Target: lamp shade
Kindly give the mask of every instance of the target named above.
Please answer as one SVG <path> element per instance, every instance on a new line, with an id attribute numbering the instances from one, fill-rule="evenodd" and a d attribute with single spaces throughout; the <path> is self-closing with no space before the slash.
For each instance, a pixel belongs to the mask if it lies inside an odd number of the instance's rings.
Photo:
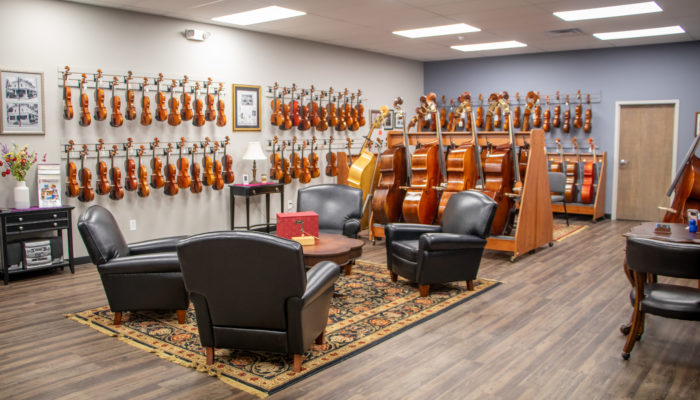
<path id="1" fill-rule="evenodd" d="M 268 159 L 264 152 L 259 141 L 253 141 L 249 143 L 247 149 L 245 153 L 241 159 L 248 160 L 263 160 Z"/>

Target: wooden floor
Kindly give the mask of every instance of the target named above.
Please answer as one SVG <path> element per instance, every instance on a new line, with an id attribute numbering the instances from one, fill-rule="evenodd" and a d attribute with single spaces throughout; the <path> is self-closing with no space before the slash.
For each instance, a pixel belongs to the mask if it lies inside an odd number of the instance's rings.
<path id="1" fill-rule="evenodd" d="M 505 253 L 486 252 L 479 276 L 501 280 L 504 284 L 437 317 L 276 394 L 271 398 L 342 399 L 630 399 L 700 399 L 700 337 L 697 323 L 649 316 L 643 340 L 637 344 L 628 362 L 619 357 L 625 339 L 617 329 L 632 313 L 628 298 L 629 285 L 621 269 L 624 241 L 622 235 L 635 223 L 602 221 L 566 240 L 510 263 Z M 94 266 L 78 266 L 75 276 L 66 271 L 13 280 L 9 286 L 0 287 L 0 399 L 107 399 L 111 398 L 168 399 L 224 399 L 255 398 L 193 369 L 181 367 L 62 317 L 65 314 L 107 304 Z M 363 259 L 385 262 L 383 246 L 367 244 Z M 575 220 L 577 224 L 590 224 L 586 219 Z"/>

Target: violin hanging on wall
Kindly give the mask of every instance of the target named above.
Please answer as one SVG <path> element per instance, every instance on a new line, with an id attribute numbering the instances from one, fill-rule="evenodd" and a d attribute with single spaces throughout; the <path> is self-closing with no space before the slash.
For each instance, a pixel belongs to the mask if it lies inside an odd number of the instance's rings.
<path id="1" fill-rule="evenodd" d="M 169 104 L 168 124 L 172 126 L 178 126 L 182 120 L 180 116 L 179 109 L 179 101 L 175 98 L 174 94 L 177 84 L 177 80 L 172 80 L 172 85 L 170 89 L 171 97 Z"/>
<path id="2" fill-rule="evenodd" d="M 124 184 L 124 188 L 128 191 L 135 191 L 138 187 L 138 181 L 135 174 L 136 170 L 136 166 L 134 160 L 130 156 L 130 150 L 133 145 L 133 139 L 129 136 L 125 149 L 126 156 L 125 161 L 125 173 L 126 175 Z"/>
<path id="3" fill-rule="evenodd" d="M 271 167 L 269 173 L 270 179 L 279 181 L 283 177 L 283 172 L 281 166 L 281 155 L 277 152 L 278 144 L 278 137 L 274 136 L 272 147 L 273 152 L 270 158 Z"/>
<path id="4" fill-rule="evenodd" d="M 152 122 L 152 115 L 150 111 L 150 99 L 147 95 L 148 90 L 147 85 L 148 87 L 148 78 L 144 78 L 142 89 L 142 100 L 141 98 L 142 112 L 141 119 L 140 121 L 141 125 L 146 126 L 150 125 Z"/>
<path id="5" fill-rule="evenodd" d="M 191 154 L 191 161 L 190 172 L 192 183 L 191 181 L 190 189 L 191 193 L 197 194 L 203 191 L 203 187 L 202 181 L 200 177 L 201 170 L 200 165 L 196 161 L 195 156 L 198 147 L 195 142 L 192 147 Z"/>
<path id="6" fill-rule="evenodd" d="M 146 166 L 142 162 L 142 157 L 145 149 L 145 145 L 141 145 L 137 153 L 138 157 L 138 185 L 137 194 L 141 197 L 148 197 L 150 193 L 150 189 L 148 181 L 148 172 Z"/>
<path id="7" fill-rule="evenodd" d="M 132 120 L 136 119 L 137 113 L 135 105 L 135 96 L 134 92 L 130 87 L 130 82 L 132 79 L 132 75 L 133 75 L 132 71 L 128 71 L 128 76 L 125 78 L 126 88 L 125 96 L 126 100 L 126 105 L 125 118 L 128 120 Z"/>
<path id="8" fill-rule="evenodd" d="M 156 151 L 159 144 L 158 138 L 154 138 L 154 142 L 151 144 L 152 152 L 151 167 L 152 171 L 150 184 L 153 188 L 157 189 L 162 188 L 165 184 L 165 178 L 162 171 L 163 166 L 161 159 L 157 155 Z"/>
<path id="9" fill-rule="evenodd" d="M 124 189 L 121 183 L 121 172 L 118 167 L 114 166 L 114 158 L 117 152 L 117 145 L 115 144 L 110 152 L 110 159 L 111 167 L 109 172 L 110 176 L 111 187 L 109 195 L 109 198 L 113 200 L 121 200 L 124 196 Z"/>
<path id="10" fill-rule="evenodd" d="M 192 183 L 192 179 L 188 172 L 189 168 L 189 163 L 187 158 L 183 157 L 183 149 L 185 146 L 185 138 L 181 137 L 180 143 L 178 144 L 179 156 L 177 162 L 178 173 L 177 178 L 177 184 L 179 188 L 186 189 L 190 187 Z"/>
<path id="11" fill-rule="evenodd" d="M 562 130 L 565 134 L 570 132 L 570 122 L 571 124 L 570 118 L 571 120 L 570 113 L 571 113 L 570 108 L 570 101 L 568 93 L 565 97 L 566 101 L 566 108 L 564 112 L 563 122 L 562 126 Z"/>
<path id="12" fill-rule="evenodd" d="M 111 102 L 112 116 L 111 114 L 110 125 L 113 127 L 119 127 L 123 125 L 124 120 L 123 116 L 120 111 L 121 105 L 121 101 L 119 97 L 115 95 L 115 90 L 117 83 L 118 78 L 114 75 L 111 87 L 112 93 Z"/>
<path id="13" fill-rule="evenodd" d="M 591 131 L 592 114 L 591 105 L 590 94 L 587 94 L 587 100 L 588 108 L 586 109 L 585 116 L 585 120 L 583 128 L 585 133 L 590 133 Z"/>
<path id="14" fill-rule="evenodd" d="M 273 98 L 270 103 L 271 109 L 271 116 L 270 121 L 273 126 L 278 126 L 278 115 L 282 114 L 281 104 L 281 100 L 277 98 L 277 90 L 279 89 L 278 82 L 275 82 L 273 89 Z M 213 102 L 213 97 L 212 100 Z"/>
<path id="15" fill-rule="evenodd" d="M 543 119 L 542 128 L 544 132 L 550 132 L 551 130 L 550 113 L 550 103 L 549 96 L 547 95 L 545 96 L 546 102 L 546 108 L 543 114 Z"/>
<path id="16" fill-rule="evenodd" d="M 166 150 L 166 179 L 164 188 L 164 192 L 166 195 L 173 196 L 179 192 L 179 188 L 177 182 L 177 169 L 175 165 L 170 162 L 170 154 L 172 150 L 172 143 L 168 143 L 168 147 Z"/>
<path id="17" fill-rule="evenodd" d="M 218 111 L 216 123 L 217 126 L 222 127 L 226 125 L 226 121 L 225 104 L 222 98 L 224 96 L 223 83 L 219 83 L 219 89 L 217 95 L 217 107 Z"/>
<path id="18" fill-rule="evenodd" d="M 213 171 L 213 167 L 214 167 L 212 159 L 208 154 L 207 156 L 207 150 L 209 147 L 210 140 L 209 137 L 205 137 L 205 141 L 202 147 L 203 151 L 203 155 L 202 166 L 204 170 L 202 173 L 202 181 L 203 185 L 207 186 L 211 186 L 214 184 L 215 178 Z"/>
<path id="19" fill-rule="evenodd" d="M 304 156 L 305 149 L 307 144 L 306 140 L 303 140 L 301 150 L 301 169 L 299 174 L 298 179 L 300 183 L 309 183 L 311 180 L 311 176 L 309 166 L 310 168 L 310 162 L 308 158 Z"/>
<path id="20" fill-rule="evenodd" d="M 325 173 L 326 173 L 326 176 L 333 177 L 338 176 L 337 158 L 337 154 L 332 151 L 332 144 L 334 139 L 331 135 L 328 142 L 328 151 L 326 154 L 326 161 L 327 161 Z"/>
<path id="21" fill-rule="evenodd" d="M 555 128 L 559 128 L 561 125 L 561 101 L 559 93 L 559 91 L 556 91 L 556 95 L 557 105 L 555 105 L 554 110 L 554 114 L 552 122 L 552 126 Z"/>
<path id="22" fill-rule="evenodd" d="M 361 127 L 365 126 L 366 122 L 366 120 L 364 116 L 364 107 L 362 104 L 361 99 L 362 91 L 358 89 L 357 97 L 357 101 L 356 105 L 358 122 L 360 127 Z"/>
<path id="23" fill-rule="evenodd" d="M 215 190 L 221 190 L 224 186 L 224 182 L 222 174 L 222 165 L 220 161 L 215 158 L 219 149 L 219 142 L 215 142 L 214 145 L 213 153 L 212 157 L 214 162 L 214 167 L 213 171 L 214 177 L 214 181 L 211 187 Z"/>
<path id="24" fill-rule="evenodd" d="M 230 137 L 226 135 L 225 140 L 223 145 L 224 149 L 224 155 L 222 156 L 221 163 L 223 167 L 222 179 L 225 184 L 229 184 L 233 183 L 235 178 L 234 173 L 232 170 L 232 165 L 233 161 L 231 156 L 227 154 L 227 147 L 230 142 Z"/>
<path id="25" fill-rule="evenodd" d="M 199 82 L 196 82 L 194 94 L 194 115 L 191 123 L 195 126 L 200 127 L 204 125 L 206 119 L 203 113 L 203 103 L 201 99 L 199 99 L 199 91 L 200 89 Z"/>
<path id="26" fill-rule="evenodd" d="M 582 119 L 582 103 L 580 89 L 579 91 L 578 89 L 577 94 L 578 103 L 575 108 L 575 115 L 573 124 L 575 128 L 579 129 L 581 128 L 583 124 Z"/>
<path id="27" fill-rule="evenodd" d="M 84 127 L 91 125 L 91 115 L 89 109 L 89 98 L 85 90 L 86 78 L 86 74 L 82 74 L 82 77 L 80 85 L 80 92 L 81 114 L 79 124 Z"/>
<path id="28" fill-rule="evenodd" d="M 483 128 L 484 119 L 483 118 L 483 107 L 482 109 L 483 103 L 483 97 L 481 93 L 478 95 L 479 103 L 479 104 L 476 110 L 476 127 L 479 128 Z"/>
<path id="29" fill-rule="evenodd" d="M 74 140 L 69 140 L 69 144 L 66 148 L 66 178 L 67 176 L 66 185 L 66 189 L 65 194 L 69 197 L 77 197 L 80 193 L 80 187 L 77 181 L 77 172 L 76 165 L 71 161 L 70 156 L 71 151 L 73 151 L 74 144 Z"/>
<path id="30" fill-rule="evenodd" d="M 104 144 L 103 139 L 98 139 L 99 144 L 96 146 L 97 158 L 97 174 L 96 189 L 96 193 L 100 195 L 105 195 L 109 194 L 111 188 L 107 177 L 109 171 L 107 167 L 105 162 L 101 160 L 101 152 Z"/>
<path id="31" fill-rule="evenodd" d="M 516 92 L 516 104 L 512 112 L 513 123 L 513 127 L 516 128 L 520 128 L 521 124 L 520 119 L 521 113 L 519 92 Z"/>
<path id="32" fill-rule="evenodd" d="M 533 119 L 533 127 L 540 128 L 542 125 L 542 111 L 541 107 L 540 96 L 539 98 L 540 93 L 538 90 L 536 93 L 538 99 L 535 106 L 534 110 Z"/>
<path id="33" fill-rule="evenodd" d="M 187 87 L 188 80 L 188 76 L 184 74 L 184 79 L 182 84 L 183 92 L 181 96 L 182 107 L 180 112 L 180 116 L 182 121 L 188 121 L 192 119 L 194 114 L 192 107 L 192 100 Z"/>
<path id="34" fill-rule="evenodd" d="M 168 112 L 166 108 L 166 99 L 165 94 L 162 93 L 161 89 L 161 85 L 163 78 L 163 74 L 159 72 L 159 76 L 156 82 L 157 84 L 156 104 L 156 108 L 155 117 L 157 121 L 164 121 L 168 120 Z"/>
<path id="35" fill-rule="evenodd" d="M 296 152 L 296 147 L 297 139 L 294 135 L 292 142 L 292 151 L 290 157 L 290 176 L 294 179 L 298 179 L 301 173 L 301 160 L 300 156 Z"/>
<path id="36" fill-rule="evenodd" d="M 316 143 L 316 137 L 312 135 L 311 147 L 311 151 L 309 157 L 311 178 L 318 178 L 320 175 L 320 170 L 318 165 L 319 159 L 317 152 L 315 151 Z"/>
<path id="37" fill-rule="evenodd" d="M 563 172 L 564 159 L 561 142 L 559 138 L 556 138 L 555 141 L 558 148 L 559 157 L 559 161 L 557 162 L 555 161 L 550 163 L 550 172 Z"/>
<path id="38" fill-rule="evenodd" d="M 102 72 L 101 69 L 97 69 L 97 74 L 95 78 L 95 85 L 96 85 L 94 94 L 95 98 L 95 112 L 94 116 L 96 121 L 101 121 L 105 120 L 107 116 L 107 112 L 106 108 L 104 104 L 104 91 L 100 87 L 100 80 L 102 76 Z"/>
<path id="39" fill-rule="evenodd" d="M 284 151 L 287 145 L 283 140 L 281 148 L 281 167 L 283 175 L 279 182 L 285 184 L 290 184 L 292 179 L 289 173 L 290 168 L 290 164 L 289 160 L 284 158 Z"/>
<path id="40" fill-rule="evenodd" d="M 91 185 L 91 181 L 92 177 L 91 171 L 86 167 L 84 162 L 87 154 L 88 145 L 83 145 L 83 148 L 80 154 L 81 160 L 81 167 L 79 172 L 80 178 L 80 187 L 79 191 L 78 200 L 82 202 L 89 202 L 94 200 L 95 194 L 94 190 Z"/>
<path id="41" fill-rule="evenodd" d="M 69 74 L 70 68 L 67 66 L 65 66 L 65 71 L 63 74 L 63 91 L 64 111 L 63 115 L 65 120 L 71 120 L 74 115 L 72 104 L 71 96 L 71 92 L 70 88 L 66 85 L 67 78 Z"/>
<path id="42" fill-rule="evenodd" d="M 206 107 L 207 105 L 205 116 L 205 120 L 210 122 L 216 120 L 216 111 L 214 108 L 214 94 L 210 93 L 210 89 L 212 84 L 212 78 L 208 78 L 206 95 L 205 100 L 206 98 Z M 195 90 L 195 94 L 197 94 L 197 90 Z M 221 91 L 221 86 L 220 89 Z"/>

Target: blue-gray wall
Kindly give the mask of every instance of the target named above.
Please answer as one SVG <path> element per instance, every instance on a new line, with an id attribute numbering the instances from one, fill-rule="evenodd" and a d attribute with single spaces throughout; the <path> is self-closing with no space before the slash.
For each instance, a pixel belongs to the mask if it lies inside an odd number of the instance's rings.
<path id="1" fill-rule="evenodd" d="M 611 213 L 612 197 L 612 168 L 614 145 L 615 101 L 680 99 L 678 160 L 680 164 L 694 137 L 695 113 L 700 110 L 700 41 L 670 44 L 509 56 L 434 62 L 424 63 L 424 88 L 426 93 L 433 92 L 455 98 L 463 91 L 470 91 L 474 99 L 478 93 L 483 93 L 485 98 L 492 92 L 507 90 L 513 97 L 516 90 L 522 94 L 530 90 L 538 90 L 542 93 L 553 93 L 557 90 L 563 93 L 574 93 L 579 89 L 584 93 L 601 93 L 601 102 L 593 104 L 592 136 L 599 148 L 608 152 L 608 169 L 606 213 Z M 570 147 L 570 137 L 576 135 L 580 143 L 585 143 L 588 135 L 572 127 L 571 134 L 562 134 L 559 128 L 546 135 L 547 143 L 553 143 L 555 137 L 561 137 L 565 147 Z"/>

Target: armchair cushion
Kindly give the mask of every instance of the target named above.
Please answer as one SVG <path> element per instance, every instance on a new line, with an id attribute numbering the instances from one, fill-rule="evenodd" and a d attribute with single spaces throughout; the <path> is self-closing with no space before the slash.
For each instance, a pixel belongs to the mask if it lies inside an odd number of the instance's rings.
<path id="1" fill-rule="evenodd" d="M 408 261 L 417 262 L 419 249 L 419 240 L 406 240 L 404 241 L 393 242 L 393 251 L 395 255 L 404 259 Z"/>
<path id="2" fill-rule="evenodd" d="M 313 266 L 307 273 L 307 284 L 305 292 L 301 298 L 303 304 L 308 304 L 316 300 L 320 294 L 333 287 L 335 282 L 340 274 L 340 270 L 337 264 L 329 261 L 322 261 Z"/>
<path id="3" fill-rule="evenodd" d="M 173 237 L 162 238 L 144 241 L 131 244 L 128 244 L 129 252 L 134 255 L 153 253 L 171 252 L 175 253 L 177 244 L 180 240 L 184 239 L 188 236 L 177 236 Z"/>
<path id="4" fill-rule="evenodd" d="M 423 233 L 441 232 L 441 227 L 434 225 L 413 224 L 405 223 L 391 223 L 385 225 L 385 236 L 388 240 L 392 241 L 417 240 Z"/>
<path id="5" fill-rule="evenodd" d="M 357 238 L 358 233 L 361 229 L 361 222 L 357 219 L 353 218 L 345 221 L 343 228 L 343 235 L 352 238 Z"/>
<path id="6" fill-rule="evenodd" d="M 138 274 L 172 272 L 180 272 L 180 266 L 177 254 L 173 253 L 156 253 L 115 258 L 104 264 L 98 265 L 98 270 L 101 275 L 112 274 Z"/>
<path id="7" fill-rule="evenodd" d="M 421 235 L 419 241 L 419 247 L 421 251 L 444 250 L 475 249 L 483 248 L 486 244 L 487 240 L 477 236 L 460 234 L 446 233 L 428 233 Z"/>

